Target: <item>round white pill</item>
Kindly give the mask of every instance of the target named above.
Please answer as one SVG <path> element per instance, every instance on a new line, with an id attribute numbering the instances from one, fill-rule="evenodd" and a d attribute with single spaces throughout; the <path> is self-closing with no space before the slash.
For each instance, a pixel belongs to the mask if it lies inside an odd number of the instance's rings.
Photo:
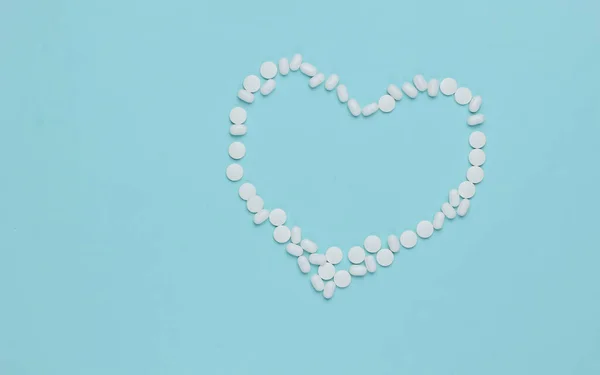
<path id="1" fill-rule="evenodd" d="M 478 114 L 468 117 L 467 122 L 467 124 L 470 126 L 474 126 L 482 124 L 485 120 L 485 116 L 482 114 Z"/>
<path id="2" fill-rule="evenodd" d="M 284 243 L 288 241 L 289 241 L 291 234 L 290 230 L 288 227 L 284 226 L 279 226 L 274 229 L 273 236 L 276 242 L 280 243 Z"/>
<path id="3" fill-rule="evenodd" d="M 301 228 L 297 226 L 294 226 L 291 230 L 291 242 L 295 244 L 296 244 L 300 243 L 301 239 Z"/>
<path id="4" fill-rule="evenodd" d="M 249 104 L 253 103 L 254 99 L 254 95 L 250 92 L 246 90 L 242 89 L 238 91 L 238 95 L 237 95 L 239 99 Z"/>
<path id="5" fill-rule="evenodd" d="M 350 285 L 351 281 L 351 276 L 349 272 L 345 270 L 341 270 L 337 272 L 336 272 L 334 276 L 334 281 L 337 287 L 344 288 L 348 287 Z"/>
<path id="6" fill-rule="evenodd" d="M 458 88 L 457 81 L 452 78 L 446 78 L 441 81 L 440 86 L 440 90 L 443 94 L 448 96 L 454 94 Z"/>
<path id="7" fill-rule="evenodd" d="M 318 246 L 312 241 L 308 239 L 303 239 L 300 244 L 302 248 L 306 251 L 310 253 L 314 253 L 318 250 Z"/>
<path id="8" fill-rule="evenodd" d="M 365 266 L 361 265 L 351 265 L 349 268 L 349 273 L 353 276 L 363 276 L 367 273 L 367 269 Z"/>
<path id="9" fill-rule="evenodd" d="M 456 207 L 459 205 L 460 201 L 460 197 L 457 189 L 452 189 L 449 193 L 449 202 L 452 207 Z"/>
<path id="10" fill-rule="evenodd" d="M 413 78 L 413 82 L 415 86 L 418 90 L 422 92 L 428 89 L 428 84 L 423 75 L 417 75 Z"/>
<path id="11" fill-rule="evenodd" d="M 465 87 L 461 87 L 456 90 L 456 91 L 454 95 L 455 101 L 460 105 L 464 105 L 468 104 L 471 100 L 472 99 L 472 95 L 471 90 Z"/>
<path id="12" fill-rule="evenodd" d="M 289 66 L 291 71 L 296 71 L 299 69 L 302 62 L 302 55 L 300 54 L 295 54 L 290 62 Z"/>
<path id="13" fill-rule="evenodd" d="M 457 209 L 457 214 L 462 217 L 465 216 L 470 206 L 470 200 L 468 199 L 463 199 L 459 205 Z"/>
<path id="14" fill-rule="evenodd" d="M 309 86 L 312 88 L 314 88 L 320 85 L 324 82 L 325 78 L 324 74 L 323 73 L 319 73 L 309 79 Z"/>
<path id="15" fill-rule="evenodd" d="M 375 272 L 377 267 L 376 264 L 375 258 L 371 255 L 370 255 L 365 258 L 365 265 L 368 272 L 373 273 Z"/>
<path id="16" fill-rule="evenodd" d="M 369 235 L 364 241 L 364 249 L 370 253 L 375 253 L 381 249 L 381 239 L 377 236 L 373 235 Z"/>
<path id="17" fill-rule="evenodd" d="M 474 166 L 480 166 L 484 164 L 486 160 L 485 152 L 483 150 L 479 149 L 473 149 L 469 154 L 469 162 Z"/>
<path id="18" fill-rule="evenodd" d="M 468 181 L 465 181 L 460 184 L 458 189 L 460 196 L 466 199 L 468 199 L 472 198 L 475 194 L 475 190 L 476 190 L 475 186 L 472 182 Z"/>
<path id="19" fill-rule="evenodd" d="M 377 254 L 376 259 L 377 257 L 377 263 L 384 267 L 391 265 L 394 259 L 394 255 L 393 252 L 388 249 L 381 249 Z"/>
<path id="20" fill-rule="evenodd" d="M 355 117 L 360 115 L 361 111 L 360 105 L 358 103 L 355 99 L 350 99 L 347 103 L 348 108 L 351 114 Z"/>
<path id="21" fill-rule="evenodd" d="M 402 91 L 408 96 L 413 99 L 417 97 L 418 93 L 417 89 L 410 83 L 407 82 L 402 85 Z"/>
<path id="22" fill-rule="evenodd" d="M 319 292 L 323 291 L 324 287 L 324 283 L 322 279 L 316 274 L 311 277 L 311 283 L 314 289 L 318 292 Z"/>
<path id="23" fill-rule="evenodd" d="M 434 228 L 432 223 L 428 221 L 423 221 L 419 222 L 416 229 L 416 234 L 417 232 L 418 236 L 425 239 L 431 237 L 434 231 Z"/>
<path id="24" fill-rule="evenodd" d="M 278 63 L 279 65 L 279 73 L 284 76 L 288 74 L 290 70 L 289 62 L 287 58 L 281 58 Z"/>
<path id="25" fill-rule="evenodd" d="M 247 132 L 247 126 L 245 125 L 239 124 L 235 124 L 230 126 L 230 134 L 234 136 L 238 136 L 245 135 Z"/>
<path id="26" fill-rule="evenodd" d="M 475 96 L 471 101 L 469 104 L 469 111 L 473 113 L 477 112 L 480 108 L 482 103 L 482 97 L 480 96 Z"/>
<path id="27" fill-rule="evenodd" d="M 394 235 L 389 235 L 387 239 L 388 246 L 391 251 L 394 252 L 398 252 L 400 249 L 400 243 L 398 237 Z"/>
<path id="28" fill-rule="evenodd" d="M 485 146 L 486 142 L 486 137 L 484 133 L 480 131 L 474 131 L 469 137 L 469 143 L 473 148 L 478 149 L 482 148 Z"/>
<path id="29" fill-rule="evenodd" d="M 326 256 L 323 254 L 319 254 L 315 253 L 309 255 L 309 262 L 314 265 L 318 265 L 319 266 L 325 264 L 327 261 Z"/>
<path id="30" fill-rule="evenodd" d="M 276 87 L 276 81 L 272 79 L 270 79 L 265 82 L 265 84 L 261 87 L 260 91 L 263 96 L 266 96 L 270 94 Z"/>
<path id="31" fill-rule="evenodd" d="M 300 71 L 304 74 L 310 77 L 312 77 L 316 75 L 317 74 L 317 70 L 316 67 L 309 63 L 303 62 L 300 66 Z"/>
<path id="32" fill-rule="evenodd" d="M 471 166 L 467 171 L 467 179 L 474 184 L 478 184 L 479 183 L 483 180 L 484 176 L 484 172 L 482 168 L 478 166 Z"/>
<path id="33" fill-rule="evenodd" d="M 396 85 L 392 84 L 391 84 L 387 87 L 387 91 L 389 95 L 393 97 L 396 101 L 398 101 L 402 99 L 403 95 L 402 91 Z"/>
<path id="34" fill-rule="evenodd" d="M 325 255 L 328 262 L 334 265 L 339 263 L 341 262 L 343 258 L 343 254 L 342 250 L 338 247 L 331 247 L 329 248 L 328 248 Z"/>
<path id="35" fill-rule="evenodd" d="M 247 210 L 253 213 L 256 213 L 260 211 L 264 208 L 264 202 L 263 200 L 260 196 L 256 195 L 247 200 Z"/>
<path id="36" fill-rule="evenodd" d="M 428 94 L 430 97 L 434 97 L 438 95 L 439 89 L 439 81 L 436 79 L 431 79 L 428 84 Z"/>
<path id="37" fill-rule="evenodd" d="M 253 93 L 257 92 L 260 88 L 260 86 L 261 82 L 259 77 L 255 75 L 250 75 L 245 78 L 243 82 L 243 86 L 245 90 L 251 93 Z"/>
<path id="38" fill-rule="evenodd" d="M 365 252 L 363 248 L 359 246 L 355 246 L 351 248 L 350 249 L 348 253 L 348 258 L 351 263 L 358 264 L 363 262 L 365 258 Z"/>
<path id="39" fill-rule="evenodd" d="M 326 299 L 330 299 L 333 297 L 336 287 L 335 283 L 332 281 L 330 281 L 326 283 L 323 291 L 323 297 Z"/>
<path id="40" fill-rule="evenodd" d="M 396 103 L 395 99 L 390 95 L 385 95 L 381 96 L 378 102 L 378 104 L 379 108 L 382 112 L 387 113 L 391 112 L 395 107 Z"/>
<path id="41" fill-rule="evenodd" d="M 433 224 L 434 229 L 438 230 L 442 229 L 445 220 L 445 216 L 444 213 L 440 212 L 438 212 L 434 215 Z"/>
<path id="42" fill-rule="evenodd" d="M 303 249 L 299 246 L 295 244 L 290 243 L 286 245 L 286 250 L 290 255 L 298 257 L 302 255 L 303 255 Z M 308 263 L 308 258 L 307 261 Z"/>
<path id="43" fill-rule="evenodd" d="M 333 90 L 337 85 L 339 82 L 339 77 L 337 74 L 334 74 L 330 75 L 325 83 L 325 89 L 329 91 Z"/>
<path id="44" fill-rule="evenodd" d="M 234 163 L 229 165 L 226 170 L 226 175 L 228 179 L 235 182 L 235 181 L 239 181 L 243 176 L 243 169 L 241 165 L 237 164 Z"/>
<path id="45" fill-rule="evenodd" d="M 250 183 L 245 183 L 240 186 L 240 187 L 238 191 L 240 198 L 246 201 L 256 195 L 256 189 L 254 185 Z"/>
<path id="46" fill-rule="evenodd" d="M 284 224 L 286 222 L 287 216 L 284 210 L 277 208 L 272 210 L 269 216 L 269 219 L 272 225 L 276 226 L 280 226 Z"/>
<path id="47" fill-rule="evenodd" d="M 367 117 L 375 113 L 379 108 L 377 103 L 370 103 L 363 108 L 362 111 L 363 116 Z"/>
<path id="48" fill-rule="evenodd" d="M 449 203 L 447 203 L 447 202 L 443 204 L 441 208 L 443 214 L 449 219 L 454 219 L 456 216 L 456 211 L 454 207 Z"/>
<path id="49" fill-rule="evenodd" d="M 324 280 L 329 280 L 333 278 L 335 273 L 335 268 L 332 264 L 328 263 L 322 264 L 324 265 L 319 266 L 318 271 L 319 276 Z"/>
<path id="50" fill-rule="evenodd" d="M 407 230 L 402 233 L 399 238 L 400 242 L 403 247 L 408 249 L 412 248 L 416 245 L 417 241 L 417 235 L 414 231 L 410 230 Z"/>
<path id="51" fill-rule="evenodd" d="M 261 76 L 265 78 L 266 79 L 270 79 L 274 78 L 277 74 L 277 65 L 273 62 L 269 61 L 262 64 L 261 63 L 260 72 Z"/>
<path id="52" fill-rule="evenodd" d="M 244 144 L 240 142 L 234 142 L 230 144 L 228 151 L 231 158 L 236 160 L 240 159 L 244 157 L 246 152 L 246 148 Z"/>
<path id="53" fill-rule="evenodd" d="M 236 107 L 231 110 L 229 115 L 230 121 L 234 124 L 238 125 L 242 124 L 246 121 L 247 117 L 247 113 L 246 110 L 240 107 Z"/>
<path id="54" fill-rule="evenodd" d="M 349 94 L 347 88 L 344 84 L 339 84 L 341 85 L 337 86 L 336 93 L 337 91 L 338 100 L 342 103 L 346 103 L 349 99 Z"/>
<path id="55" fill-rule="evenodd" d="M 266 221 L 268 219 L 269 213 L 270 211 L 266 209 L 262 209 L 254 215 L 253 222 L 257 225 L 259 225 Z"/>
<path id="56" fill-rule="evenodd" d="M 305 274 L 309 272 L 311 268 L 307 258 L 304 256 L 299 256 L 297 260 L 298 265 L 301 272 Z"/>

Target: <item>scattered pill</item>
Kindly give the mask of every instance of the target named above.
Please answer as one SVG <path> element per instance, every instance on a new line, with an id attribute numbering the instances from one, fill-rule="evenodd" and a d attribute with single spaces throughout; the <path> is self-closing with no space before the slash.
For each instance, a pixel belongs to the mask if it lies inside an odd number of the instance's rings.
<path id="1" fill-rule="evenodd" d="M 331 247 L 327 249 L 325 254 L 326 256 L 327 261 L 332 264 L 335 265 L 341 262 L 343 258 L 343 254 L 342 250 L 338 247 Z"/>
<path id="2" fill-rule="evenodd" d="M 243 82 L 243 86 L 245 90 L 251 93 L 253 93 L 257 92 L 260 88 L 260 86 L 261 82 L 259 77 L 255 75 L 250 75 L 245 78 Z"/>
<path id="3" fill-rule="evenodd" d="M 234 142 L 230 144 L 228 151 L 231 158 L 236 160 L 240 159 L 244 157 L 246 152 L 246 149 L 244 144 L 240 142 Z"/>
<path id="4" fill-rule="evenodd" d="M 270 211 L 266 209 L 262 209 L 254 215 L 253 222 L 257 225 L 259 225 L 265 222 L 268 218 Z"/>
<path id="5" fill-rule="evenodd" d="M 347 104 L 350 112 L 355 117 L 360 115 L 361 111 L 360 105 L 358 103 L 355 99 L 350 99 Z"/>
<path id="6" fill-rule="evenodd" d="M 389 95 L 393 97 L 396 101 L 398 101 L 402 99 L 403 95 L 402 91 L 396 85 L 392 84 L 391 84 L 387 87 L 387 91 Z"/>
<path id="7" fill-rule="evenodd" d="M 271 211 L 269 216 L 269 220 L 273 226 L 279 226 L 285 224 L 286 220 L 287 220 L 287 216 L 284 210 L 280 209 L 281 208 L 276 208 Z"/>
<path id="8" fill-rule="evenodd" d="M 256 213 L 260 211 L 264 208 L 264 202 L 263 200 L 260 196 L 256 195 L 247 200 L 247 210 L 253 213 Z"/>
<path id="9" fill-rule="evenodd" d="M 256 189 L 254 185 L 250 183 L 246 183 L 242 184 L 238 190 L 238 191 L 240 198 L 246 201 L 256 195 Z"/>
<path id="10" fill-rule="evenodd" d="M 308 239 L 303 239 L 300 244 L 302 248 L 306 251 L 310 253 L 314 253 L 318 250 L 318 246 L 312 241 Z"/>
<path id="11" fill-rule="evenodd" d="M 473 113 L 477 112 L 480 108 L 482 103 L 482 97 L 480 96 L 475 96 L 471 101 L 469 104 L 469 111 Z"/>
<path id="12" fill-rule="evenodd" d="M 379 108 L 382 112 L 387 113 L 391 112 L 395 107 L 396 103 L 395 99 L 390 95 L 385 95 L 381 96 L 378 102 L 378 104 Z"/>
<path id="13" fill-rule="evenodd" d="M 365 258 L 365 265 L 368 272 L 373 273 L 375 272 L 377 267 L 376 264 L 375 258 L 371 255 L 370 255 Z"/>
<path id="14" fill-rule="evenodd" d="M 332 264 L 328 263 L 322 264 L 324 265 L 319 266 L 318 271 L 319 276 L 324 280 L 329 280 L 333 278 L 335 273 L 335 268 Z"/>
<path id="15" fill-rule="evenodd" d="M 472 99 L 472 95 L 471 90 L 465 87 L 461 87 L 456 90 L 456 91 L 454 95 L 455 101 L 460 105 L 464 105 L 468 104 L 471 100 Z"/>
<path id="16" fill-rule="evenodd" d="M 312 88 L 314 88 L 320 85 L 324 82 L 325 78 L 324 74 L 322 73 L 318 73 L 309 80 L 309 86 Z"/>
<path id="17" fill-rule="evenodd" d="M 235 181 L 239 181 L 243 176 L 243 169 L 241 165 L 237 164 L 234 163 L 229 165 L 226 170 L 226 175 L 228 179 L 235 182 Z"/>
<path id="18" fill-rule="evenodd" d="M 434 97 L 438 95 L 439 89 L 439 81 L 436 79 L 431 79 L 428 84 L 428 94 L 430 97 Z"/>
<path id="19" fill-rule="evenodd" d="M 457 207 L 459 204 L 460 200 L 460 196 L 457 189 L 452 189 L 449 193 L 449 202 L 452 207 Z"/>
<path id="20" fill-rule="evenodd" d="M 377 103 L 370 103 L 363 108 L 362 111 L 363 116 L 367 117 L 375 113 L 379 108 Z"/>
<path id="21" fill-rule="evenodd" d="M 443 94 L 447 96 L 452 95 L 455 93 L 458 87 L 457 81 L 451 78 L 446 78 L 441 81 L 440 86 L 440 90 Z"/>
<path id="22" fill-rule="evenodd" d="M 246 121 L 247 117 L 247 113 L 246 110 L 240 107 L 234 107 L 230 112 L 229 118 L 232 123 L 238 125 L 242 124 Z"/>
<path id="23" fill-rule="evenodd" d="M 413 99 L 417 97 L 418 93 L 417 89 L 410 83 L 407 82 L 402 85 L 402 91 L 408 96 Z"/>
<path id="24" fill-rule="evenodd" d="M 268 79 L 263 85 L 260 90 L 260 93 L 264 96 L 266 96 L 270 94 L 276 87 L 276 81 L 272 79 Z"/>
<path id="25" fill-rule="evenodd" d="M 418 236 L 424 239 L 431 237 L 434 231 L 434 228 L 432 223 L 428 221 L 422 221 L 417 224 L 416 232 Z"/>
<path id="26" fill-rule="evenodd" d="M 311 283 L 314 289 L 318 292 L 324 291 L 323 290 L 324 288 L 324 284 L 323 280 L 319 277 L 320 276 L 316 274 L 311 277 Z"/>
<path id="27" fill-rule="evenodd" d="M 296 71 L 300 68 L 302 61 L 302 55 L 300 54 L 295 54 L 290 62 L 289 66 L 291 71 Z"/>
<path id="28" fill-rule="evenodd" d="M 273 62 L 269 61 L 262 64 L 261 63 L 260 72 L 261 76 L 266 79 L 270 79 L 274 78 L 277 74 L 277 65 Z"/>
<path id="29" fill-rule="evenodd" d="M 243 101 L 250 104 L 253 103 L 254 99 L 254 95 L 248 91 L 242 89 L 238 91 L 238 98 Z"/>
<path id="30" fill-rule="evenodd" d="M 472 182 L 468 181 L 465 181 L 460 184 L 458 189 L 459 193 L 462 198 L 469 199 L 473 197 L 476 189 L 475 186 Z"/>
<path id="31" fill-rule="evenodd" d="M 351 276 L 349 272 L 345 270 L 340 270 L 335 273 L 334 277 L 334 281 L 337 287 L 344 288 L 348 287 L 350 285 L 351 281 Z"/>
<path id="32" fill-rule="evenodd" d="M 470 200 L 468 199 L 463 199 L 459 205 L 457 209 L 457 214 L 462 217 L 465 216 L 470 206 Z"/>
<path id="33" fill-rule="evenodd" d="M 474 184 L 478 184 L 479 183 L 483 180 L 484 176 L 484 172 L 482 168 L 478 166 L 471 166 L 467 171 L 467 179 Z"/>
<path id="34" fill-rule="evenodd" d="M 278 63 L 279 65 L 279 73 L 284 76 L 288 74 L 290 70 L 289 62 L 287 58 L 281 58 Z"/>
<path id="35" fill-rule="evenodd" d="M 443 203 L 441 209 L 444 215 L 449 219 L 454 219 L 456 216 L 456 211 L 454 207 L 449 203 L 445 202 L 447 203 Z"/>
<path id="36" fill-rule="evenodd" d="M 311 268 L 308 259 L 304 256 L 299 256 L 297 260 L 298 265 L 301 272 L 305 274 L 309 272 Z"/>
<path id="37" fill-rule="evenodd" d="M 274 229 L 273 236 L 276 242 L 280 243 L 284 243 L 288 241 L 289 241 L 291 233 L 289 228 L 285 226 L 279 226 Z"/>
<path id="38" fill-rule="evenodd" d="M 335 283 L 332 281 L 330 281 L 326 283 L 325 284 L 323 292 L 323 297 L 326 299 L 330 299 L 333 297 L 336 287 Z"/>
<path id="39" fill-rule="evenodd" d="M 473 149 L 469 154 L 469 162 L 474 166 L 480 166 L 484 164 L 486 159 L 485 153 L 483 150 L 479 149 Z"/>
<path id="40" fill-rule="evenodd" d="M 382 245 L 381 239 L 377 236 L 373 235 L 369 235 L 364 241 L 364 249 L 370 253 L 375 253 L 381 249 L 381 243 Z"/>
<path id="41" fill-rule="evenodd" d="M 486 143 L 486 137 L 484 133 L 480 131 L 474 131 L 469 137 L 469 143 L 472 147 L 476 149 L 480 149 L 484 147 Z"/>
<path id="42" fill-rule="evenodd" d="M 334 74 L 330 75 L 325 83 L 325 89 L 329 91 L 333 90 L 338 84 L 339 82 L 339 77 L 337 74 Z"/>
<path id="43" fill-rule="evenodd" d="M 363 248 L 359 246 L 353 246 L 348 252 L 348 258 L 351 263 L 355 264 L 359 264 L 363 262 L 365 258 L 365 252 Z"/>
<path id="44" fill-rule="evenodd" d="M 230 126 L 230 134 L 234 136 L 238 136 L 245 135 L 247 132 L 247 126 L 245 125 L 239 124 L 235 124 Z"/>
<path id="45" fill-rule="evenodd" d="M 418 74 L 420 75 L 416 75 L 413 79 L 414 86 L 418 89 L 417 90 L 422 92 L 428 89 L 428 84 L 424 77 L 425 76 Z"/>
<path id="46" fill-rule="evenodd" d="M 325 264 L 327 261 L 326 256 L 323 254 L 314 253 L 309 255 L 309 262 L 314 265 L 318 265 L 319 266 Z"/>
<path id="47" fill-rule="evenodd" d="M 435 230 L 439 230 L 442 229 L 445 220 L 445 216 L 444 213 L 440 212 L 437 212 L 434 216 L 433 223 L 433 227 Z"/>
<path id="48" fill-rule="evenodd" d="M 389 235 L 387 239 L 388 246 L 391 251 L 394 252 L 398 252 L 400 249 L 400 243 L 398 237 L 394 235 Z"/>
<path id="49" fill-rule="evenodd" d="M 340 84 L 337 88 L 336 90 L 339 102 L 346 103 L 349 99 L 349 94 L 347 88 L 344 84 Z"/>
<path id="50" fill-rule="evenodd" d="M 349 273 L 353 276 L 363 276 L 367 273 L 367 269 L 365 266 L 361 265 L 351 265 L 349 268 Z"/>
<path id="51" fill-rule="evenodd" d="M 301 241 L 301 228 L 297 226 L 294 226 L 291 230 L 291 242 L 295 244 L 299 244 Z"/>
<path id="52" fill-rule="evenodd" d="M 300 71 L 304 74 L 310 77 L 312 77 L 316 75 L 317 74 L 317 70 L 316 67 L 309 63 L 303 62 L 300 66 Z"/>
<path id="53" fill-rule="evenodd" d="M 381 249 L 377 254 L 376 259 L 380 266 L 386 267 L 392 264 L 393 260 L 394 260 L 394 256 L 393 252 L 388 249 Z"/>
<path id="54" fill-rule="evenodd" d="M 410 230 L 407 230 L 402 233 L 399 238 L 400 242 L 402 246 L 408 249 L 412 248 L 416 245 L 417 241 L 417 235 L 414 231 Z"/>
<path id="55" fill-rule="evenodd" d="M 295 244 L 290 243 L 286 245 L 286 250 L 290 255 L 298 257 L 302 255 L 303 255 L 303 249 L 299 246 Z"/>
<path id="56" fill-rule="evenodd" d="M 482 114 L 478 114 L 468 117 L 467 122 L 467 124 L 471 126 L 475 126 L 481 124 L 485 121 L 485 116 Z"/>

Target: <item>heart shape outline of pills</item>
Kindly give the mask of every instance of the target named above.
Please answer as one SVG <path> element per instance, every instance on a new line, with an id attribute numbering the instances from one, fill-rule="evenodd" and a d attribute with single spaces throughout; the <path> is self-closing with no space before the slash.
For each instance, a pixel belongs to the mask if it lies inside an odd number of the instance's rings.
<path id="1" fill-rule="evenodd" d="M 260 225 L 268 220 L 274 226 L 273 237 L 277 243 L 284 244 L 288 254 L 297 258 L 298 267 L 303 274 L 311 272 L 313 265 L 319 268 L 310 278 L 313 288 L 328 300 L 332 298 L 336 289 L 349 287 L 353 277 L 363 277 L 376 272 L 377 266 L 388 267 L 393 263 L 396 254 L 401 248 L 412 249 L 420 238 L 425 239 L 442 229 L 445 219 L 452 220 L 457 216 L 466 216 L 478 183 L 482 182 L 484 175 L 482 167 L 486 158 L 483 148 L 488 140 L 482 131 L 473 131 L 469 137 L 469 143 L 472 148 L 469 154 L 470 167 L 463 182 L 449 192 L 448 201 L 443 203 L 439 212 L 435 213 L 432 221 L 424 220 L 418 223 L 415 230 L 405 230 L 398 238 L 394 233 L 387 237 L 388 248 L 383 247 L 381 238 L 369 234 L 361 245 L 353 246 L 346 254 L 351 264 L 348 270 L 336 270 L 336 266 L 343 259 L 344 253 L 339 247 L 329 247 L 325 253 L 319 253 L 317 245 L 309 239 L 303 238 L 300 227 L 295 226 L 290 229 L 286 224 L 288 215 L 280 208 L 271 210 L 264 208 L 264 201 L 257 193 L 256 186 L 243 182 L 238 191 L 240 198 L 246 202 L 247 209 L 254 214 L 254 225 Z M 430 97 L 445 96 L 452 97 L 460 106 L 467 106 L 472 114 L 466 120 L 468 126 L 480 126 L 485 120 L 484 115 L 478 113 L 482 103 L 481 96 L 474 96 L 467 87 L 458 87 L 457 81 L 451 78 L 425 80 L 423 75 L 416 75 L 411 82 L 404 82 L 401 88 L 391 83 L 387 89 L 387 93 L 378 100 L 361 108 L 357 101 L 350 96 L 347 88 L 336 74 L 332 74 L 327 78 L 311 64 L 303 61 L 301 54 L 295 54 L 290 62 L 287 58 L 280 59 L 278 65 L 270 61 L 261 64 L 259 72 L 263 79 L 255 75 L 250 75 L 245 78 L 237 95 L 240 100 L 248 104 L 253 104 L 258 90 L 264 98 L 268 96 L 277 88 L 275 78 L 299 71 L 307 77 L 309 87 L 313 89 L 323 85 L 327 91 L 336 90 L 339 102 L 346 103 L 352 116 L 370 116 L 379 111 L 386 113 L 392 112 L 404 96 L 414 100 L 425 91 Z M 239 106 L 230 110 L 230 134 L 234 137 L 244 136 L 248 130 L 245 124 L 247 111 Z M 235 161 L 226 168 L 226 177 L 233 182 L 241 181 L 244 173 L 241 165 Z M 229 145 L 229 154 L 232 159 L 239 160 L 245 156 L 246 148 L 242 142 L 235 141 Z"/>

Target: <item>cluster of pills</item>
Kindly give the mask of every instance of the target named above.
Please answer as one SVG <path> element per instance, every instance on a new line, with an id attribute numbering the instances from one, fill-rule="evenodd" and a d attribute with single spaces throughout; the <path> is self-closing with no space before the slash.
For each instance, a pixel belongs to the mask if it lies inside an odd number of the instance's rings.
<path id="1" fill-rule="evenodd" d="M 273 237 L 276 242 L 285 245 L 285 249 L 289 255 L 297 258 L 298 267 L 303 274 L 310 274 L 313 266 L 317 269 L 310 278 L 311 286 L 326 299 L 332 298 L 336 289 L 350 286 L 353 277 L 360 277 L 376 272 L 378 266 L 387 267 L 394 263 L 395 256 L 402 248 L 411 249 L 416 246 L 419 239 L 427 239 L 442 228 L 446 219 L 450 220 L 467 215 L 477 185 L 483 180 L 484 174 L 482 167 L 486 157 L 482 148 L 486 145 L 486 135 L 480 131 L 473 131 L 469 137 L 469 143 L 472 149 L 468 158 L 471 166 L 467 171 L 465 180 L 455 189 L 449 190 L 448 199 L 433 216 L 432 220 L 421 220 L 414 229 L 406 230 L 399 235 L 391 234 L 386 238 L 387 248 L 383 243 L 382 239 L 375 235 L 368 235 L 361 246 L 350 247 L 346 255 L 351 265 L 347 270 L 335 268 L 344 258 L 344 251 L 338 247 L 328 247 L 324 253 L 319 253 L 317 244 L 309 239 L 303 238 L 300 226 L 286 226 L 287 214 L 280 208 L 268 209 L 253 184 L 246 182 L 239 187 L 239 196 L 246 204 L 247 210 L 254 214 L 253 221 L 257 226 L 268 220 L 274 226 Z M 282 57 L 277 64 L 265 61 L 259 68 L 260 76 L 250 75 L 242 81 L 243 88 L 238 91 L 238 98 L 248 104 L 253 103 L 257 92 L 264 96 L 270 95 L 275 90 L 277 74 L 284 76 L 298 70 L 309 78 L 309 87 L 314 89 L 321 85 L 328 91 L 336 90 L 338 100 L 346 104 L 352 116 L 370 116 L 379 111 L 386 113 L 392 112 L 405 95 L 413 100 L 424 91 L 431 97 L 437 97 L 440 91 L 444 96 L 452 96 L 458 105 L 467 106 L 470 114 L 466 121 L 470 127 L 484 123 L 484 115 L 478 113 L 482 103 L 481 96 L 473 96 L 470 89 L 458 86 L 457 80 L 450 78 L 426 80 L 423 75 L 416 75 L 411 82 L 405 82 L 399 87 L 394 84 L 387 86 L 387 92 L 378 101 L 361 106 L 356 99 L 351 98 L 347 88 L 335 73 L 326 77 L 314 65 L 303 61 L 301 54 L 295 54 L 291 60 Z M 235 107 L 230 112 L 230 135 L 238 137 L 247 134 L 247 111 L 240 107 Z M 229 156 L 236 161 L 245 157 L 247 147 L 241 142 L 235 141 L 229 145 Z M 240 181 L 244 174 L 243 167 L 238 163 L 232 163 L 226 169 L 226 177 L 233 182 Z"/>

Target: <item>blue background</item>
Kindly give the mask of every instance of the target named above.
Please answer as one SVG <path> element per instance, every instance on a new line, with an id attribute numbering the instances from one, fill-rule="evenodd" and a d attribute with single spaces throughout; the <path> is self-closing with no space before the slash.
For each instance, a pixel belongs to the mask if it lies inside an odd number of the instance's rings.
<path id="1" fill-rule="evenodd" d="M 227 2 L 132 0 L 44 1 L 4 0 L 0 16 L 0 375 L 162 374 L 263 375 L 337 374 L 588 375 L 600 373 L 600 252 L 597 244 L 600 116 L 598 103 L 600 40 L 599 1 L 385 1 L 355 3 L 344 1 L 245 1 Z M 298 52 L 327 74 L 336 72 L 362 105 L 378 99 L 389 83 L 399 84 L 422 72 L 427 78 L 452 76 L 484 98 L 482 111 L 488 119 L 481 129 L 488 135 L 486 175 L 465 218 L 447 222 L 443 230 L 411 251 L 401 251 L 391 267 L 354 282 L 328 302 L 312 290 L 307 276 L 301 275 L 293 258 L 272 240 L 270 223 L 255 228 L 234 184 L 226 180 L 229 110 L 240 103 L 235 96 L 245 75 L 258 73 L 259 64 Z M 467 110 L 446 97 L 403 99 L 392 114 L 354 119 L 336 97 L 321 87 L 311 92 L 303 75 L 295 74 L 279 79 L 275 93 L 249 107 L 245 178 L 255 183 L 269 208 L 280 207 L 321 247 L 359 245 L 367 234 L 397 234 L 432 216 L 468 168 Z"/>

